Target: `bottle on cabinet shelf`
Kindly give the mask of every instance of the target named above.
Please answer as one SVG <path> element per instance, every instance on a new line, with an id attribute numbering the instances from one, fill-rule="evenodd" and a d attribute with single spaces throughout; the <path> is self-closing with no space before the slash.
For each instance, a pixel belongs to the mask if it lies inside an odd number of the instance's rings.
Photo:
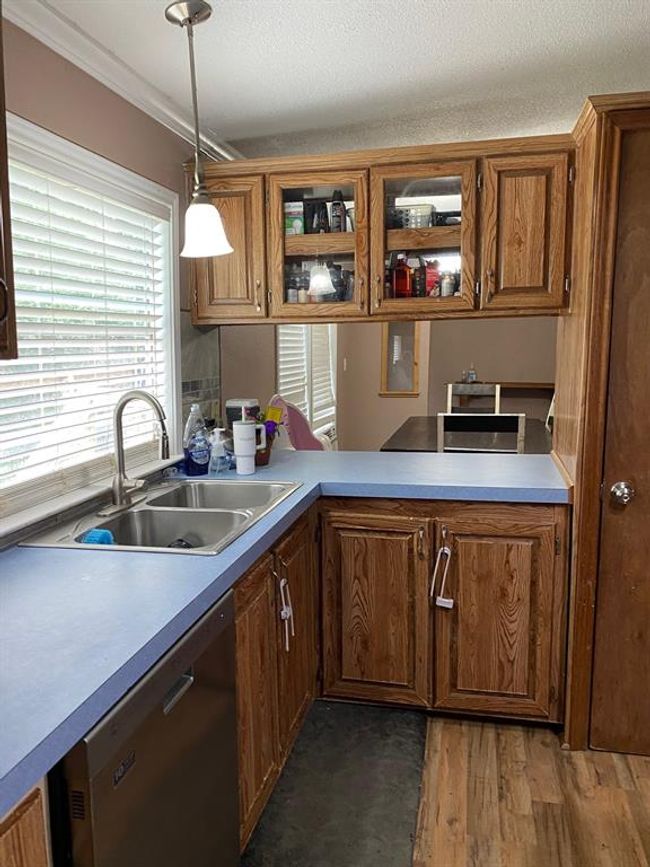
<path id="1" fill-rule="evenodd" d="M 406 254 L 399 254 L 396 263 L 392 269 L 391 276 L 393 297 L 398 298 L 407 298 L 412 297 L 412 273 L 407 261 Z"/>
<path id="2" fill-rule="evenodd" d="M 331 205 L 330 231 L 333 233 L 346 231 L 346 211 L 341 190 L 335 190 L 333 194 Z"/>

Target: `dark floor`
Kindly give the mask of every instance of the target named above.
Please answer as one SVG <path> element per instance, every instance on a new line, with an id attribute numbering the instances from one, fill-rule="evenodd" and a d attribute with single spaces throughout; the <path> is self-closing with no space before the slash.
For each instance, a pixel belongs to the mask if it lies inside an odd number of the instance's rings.
<path id="1" fill-rule="evenodd" d="M 317 701 L 312 708 L 266 809 L 242 858 L 242 867 L 407 867 L 411 864 L 424 756 L 427 717 L 420 712 L 322 701 Z"/>

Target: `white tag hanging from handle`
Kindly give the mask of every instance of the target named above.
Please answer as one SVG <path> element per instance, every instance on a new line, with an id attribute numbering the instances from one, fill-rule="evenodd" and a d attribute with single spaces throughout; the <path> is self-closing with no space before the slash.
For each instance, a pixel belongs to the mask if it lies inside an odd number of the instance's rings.
<path id="1" fill-rule="evenodd" d="M 445 589 L 452 553 L 450 546 L 445 545 L 440 548 L 438 554 L 438 560 L 445 556 L 445 563 L 439 593 L 435 599 L 435 606 L 447 609 L 452 609 L 454 605 L 454 599 L 445 596 Z M 432 586 L 432 591 L 435 589 Z"/>

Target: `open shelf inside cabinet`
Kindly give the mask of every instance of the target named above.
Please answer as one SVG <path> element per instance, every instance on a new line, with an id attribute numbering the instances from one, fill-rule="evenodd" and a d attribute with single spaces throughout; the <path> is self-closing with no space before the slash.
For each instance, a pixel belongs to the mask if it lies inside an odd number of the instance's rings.
<path id="1" fill-rule="evenodd" d="M 455 247 L 460 248 L 461 238 L 461 228 L 459 224 L 453 226 L 404 229 L 388 229 L 386 233 L 386 250 L 390 252 L 407 249 L 416 250 L 442 250 Z"/>
<path id="2" fill-rule="evenodd" d="M 475 164 L 471 161 L 381 167 L 371 171 L 372 281 L 371 313 L 426 314 L 439 307 L 448 310 L 462 310 L 474 307 Z"/>
<path id="3" fill-rule="evenodd" d="M 367 173 L 363 170 L 312 172 L 270 176 L 270 212 L 273 216 L 270 228 L 272 303 L 273 314 L 279 316 L 333 318 L 367 313 L 367 270 L 368 266 L 367 227 Z"/>
<path id="4" fill-rule="evenodd" d="M 337 254 L 354 254 L 356 241 L 355 233 L 350 232 L 334 233 L 291 235 L 285 235 L 284 243 L 286 256 L 320 256 L 320 257 Z"/>

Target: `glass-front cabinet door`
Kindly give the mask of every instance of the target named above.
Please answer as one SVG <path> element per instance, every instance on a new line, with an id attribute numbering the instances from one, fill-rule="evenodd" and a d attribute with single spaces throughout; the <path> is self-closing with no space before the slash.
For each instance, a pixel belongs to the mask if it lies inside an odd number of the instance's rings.
<path id="1" fill-rule="evenodd" d="M 474 160 L 379 167 L 370 170 L 371 275 L 370 312 L 374 315 L 399 314 L 430 315 L 436 311 L 465 311 L 474 307 L 475 292 L 476 226 L 476 166 Z"/>
<path id="2" fill-rule="evenodd" d="M 368 313 L 368 293 L 367 172 L 363 170 L 348 170 L 284 174 L 269 176 L 269 268 L 272 316 L 306 319 L 317 317 L 332 320 L 340 316 L 360 316 Z"/>

